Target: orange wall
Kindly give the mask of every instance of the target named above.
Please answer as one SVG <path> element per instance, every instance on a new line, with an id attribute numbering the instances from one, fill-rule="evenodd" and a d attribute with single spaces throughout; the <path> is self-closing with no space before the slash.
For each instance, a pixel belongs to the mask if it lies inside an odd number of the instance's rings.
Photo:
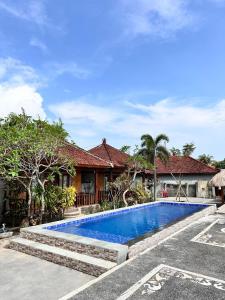
<path id="1" fill-rule="evenodd" d="M 98 190 L 103 190 L 104 188 L 104 174 L 99 172 L 100 171 L 96 171 L 96 192 L 100 191 Z M 81 172 L 82 171 L 78 170 L 77 169 L 76 174 L 73 178 L 73 185 L 76 189 L 78 193 L 81 192 Z"/>
<path id="2" fill-rule="evenodd" d="M 96 189 L 97 191 L 105 189 L 104 188 L 104 174 L 102 173 L 97 172 L 96 175 Z"/>
<path id="3" fill-rule="evenodd" d="M 73 176 L 73 185 L 76 189 L 76 190 L 78 193 L 81 192 L 81 173 L 80 171 L 76 171 L 76 174 L 74 178 Z"/>

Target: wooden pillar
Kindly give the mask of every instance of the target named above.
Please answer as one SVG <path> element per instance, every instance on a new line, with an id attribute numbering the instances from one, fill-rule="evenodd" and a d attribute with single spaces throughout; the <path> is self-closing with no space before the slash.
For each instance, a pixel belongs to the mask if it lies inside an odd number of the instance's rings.
<path id="1" fill-rule="evenodd" d="M 212 188 L 212 194 L 213 198 L 216 198 L 216 190 L 214 186 Z"/>
<path id="2" fill-rule="evenodd" d="M 100 201 L 99 196 L 99 192 L 101 189 L 103 183 L 102 182 L 103 175 L 102 174 L 99 170 L 96 170 L 95 173 L 95 193 L 96 203 L 97 203 Z"/>
<path id="3" fill-rule="evenodd" d="M 224 187 L 221 187 L 221 196 L 222 204 L 224 204 Z"/>
<path id="4" fill-rule="evenodd" d="M 112 182 L 113 180 L 113 172 L 111 168 L 110 170 L 110 174 L 109 181 Z"/>

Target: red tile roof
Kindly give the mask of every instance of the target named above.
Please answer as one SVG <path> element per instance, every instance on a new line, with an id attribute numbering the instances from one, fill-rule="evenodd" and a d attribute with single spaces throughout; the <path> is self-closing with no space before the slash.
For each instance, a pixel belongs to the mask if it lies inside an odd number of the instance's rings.
<path id="1" fill-rule="evenodd" d="M 107 144 L 105 139 L 102 140 L 104 141 L 100 145 L 93 148 L 89 150 L 89 152 L 97 156 L 98 156 L 107 161 L 110 161 L 113 165 L 113 167 L 123 168 L 127 166 L 128 165 L 129 155 Z"/>
<path id="2" fill-rule="evenodd" d="M 157 172 L 159 175 L 166 174 L 172 174 L 170 173 L 177 174 L 215 174 L 219 171 L 215 168 L 207 165 L 191 157 L 187 156 L 188 157 L 182 156 L 170 156 L 169 160 L 165 166 L 158 158 L 157 163 Z"/>
<path id="3" fill-rule="evenodd" d="M 87 151 L 75 145 L 68 143 L 65 148 L 67 152 L 75 161 L 76 167 L 97 168 L 125 168 L 129 163 L 129 155 L 107 144 L 104 139 L 102 144 Z M 207 165 L 191 157 L 179 156 L 170 156 L 169 160 L 165 165 L 158 158 L 157 163 L 157 171 L 158 175 L 169 174 L 216 174 L 219 170 L 213 167 Z M 145 170 L 148 174 L 152 173 L 152 170 Z"/>
<path id="4" fill-rule="evenodd" d="M 75 145 L 71 144 L 68 143 L 66 146 L 64 151 L 65 151 L 72 157 L 70 158 L 74 158 L 76 167 L 85 167 L 106 168 L 111 168 L 112 166 L 110 162 L 103 159 Z"/>

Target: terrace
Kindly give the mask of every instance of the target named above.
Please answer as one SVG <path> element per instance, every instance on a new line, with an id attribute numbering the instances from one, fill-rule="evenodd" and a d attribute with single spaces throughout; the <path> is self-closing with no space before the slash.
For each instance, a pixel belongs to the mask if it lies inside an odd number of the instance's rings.
<path id="1" fill-rule="evenodd" d="M 86 299 L 118 299 L 122 300 L 129 299 L 148 299 L 150 294 L 152 299 L 208 299 L 223 299 L 225 291 L 225 278 L 224 274 L 225 260 L 224 248 L 225 244 L 225 218 L 223 206 L 215 212 L 215 206 L 211 206 L 201 211 L 196 213 L 173 225 L 166 228 L 144 240 L 148 242 L 145 250 L 141 247 L 138 252 L 134 252 L 129 260 L 124 261 L 123 257 L 115 262 L 114 253 L 110 247 L 106 252 L 107 243 L 98 240 L 98 246 L 92 240 L 89 244 L 89 251 L 93 251 L 94 257 L 89 263 L 97 262 L 99 264 L 100 272 L 91 276 L 83 273 L 84 269 L 80 272 L 67 264 L 67 268 L 48 261 L 9 249 L 2 249 L 0 258 L 1 264 L 4 268 L 4 276 L 1 276 L 0 284 L 3 299 L 15 299 L 19 296 L 25 299 L 40 299 L 46 292 L 49 299 Z M 41 236 L 40 226 L 22 230 L 23 238 L 27 234 L 28 248 L 32 246 L 32 240 L 28 233 L 39 235 L 39 243 Z M 67 246 L 75 241 L 83 245 L 85 238 L 81 237 L 77 240 L 66 235 Z M 52 231 L 51 237 L 65 238 L 64 233 Z M 61 253 L 61 261 L 68 252 L 64 246 Z M 106 263 L 102 254 L 106 256 L 111 255 L 110 263 Z M 118 244 L 114 244 L 114 251 L 124 250 L 122 245 L 120 250 Z M 51 245 L 44 248 L 38 250 L 47 251 L 49 256 Z M 42 273 L 45 269 L 45 278 L 49 284 L 44 283 Z M 106 249 L 101 252 L 96 251 L 96 246 Z M 33 274 L 34 270 L 30 265 L 35 265 L 37 273 Z M 34 288 L 40 285 L 44 286 L 42 290 Z M 19 282 L 19 278 L 27 278 L 24 282 Z M 20 277 L 15 276 L 19 271 Z M 42 231 L 42 235 L 46 235 L 46 232 Z M 100 269 L 104 267 L 103 273 Z"/>

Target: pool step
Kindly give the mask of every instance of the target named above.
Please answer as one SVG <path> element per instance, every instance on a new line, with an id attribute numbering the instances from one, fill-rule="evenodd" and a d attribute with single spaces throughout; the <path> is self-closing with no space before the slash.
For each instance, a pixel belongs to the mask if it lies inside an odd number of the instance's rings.
<path id="1" fill-rule="evenodd" d="M 60 232 L 50 231 L 46 232 L 44 229 L 40 232 L 31 231 L 32 227 L 28 228 L 24 228 L 20 230 L 20 237 L 26 239 L 30 240 L 51 246 L 53 246 L 67 250 L 90 256 L 112 262 L 116 263 L 120 263 L 126 260 L 127 252 L 121 254 L 116 250 L 112 248 L 107 248 L 103 246 L 101 241 L 97 241 L 99 246 L 93 243 L 91 239 L 86 239 L 85 237 L 81 237 L 80 236 L 78 240 L 74 240 L 73 236 L 70 235 L 65 238 L 65 234 Z"/>
<path id="2" fill-rule="evenodd" d="M 8 247 L 11 249 L 15 250 L 31 255 L 38 257 L 57 264 L 74 269 L 93 276 L 98 276 L 102 274 L 117 265 L 115 263 L 105 260 L 74 252 L 53 246 L 51 246 L 30 240 L 19 237 L 16 238 L 12 239 Z"/>

